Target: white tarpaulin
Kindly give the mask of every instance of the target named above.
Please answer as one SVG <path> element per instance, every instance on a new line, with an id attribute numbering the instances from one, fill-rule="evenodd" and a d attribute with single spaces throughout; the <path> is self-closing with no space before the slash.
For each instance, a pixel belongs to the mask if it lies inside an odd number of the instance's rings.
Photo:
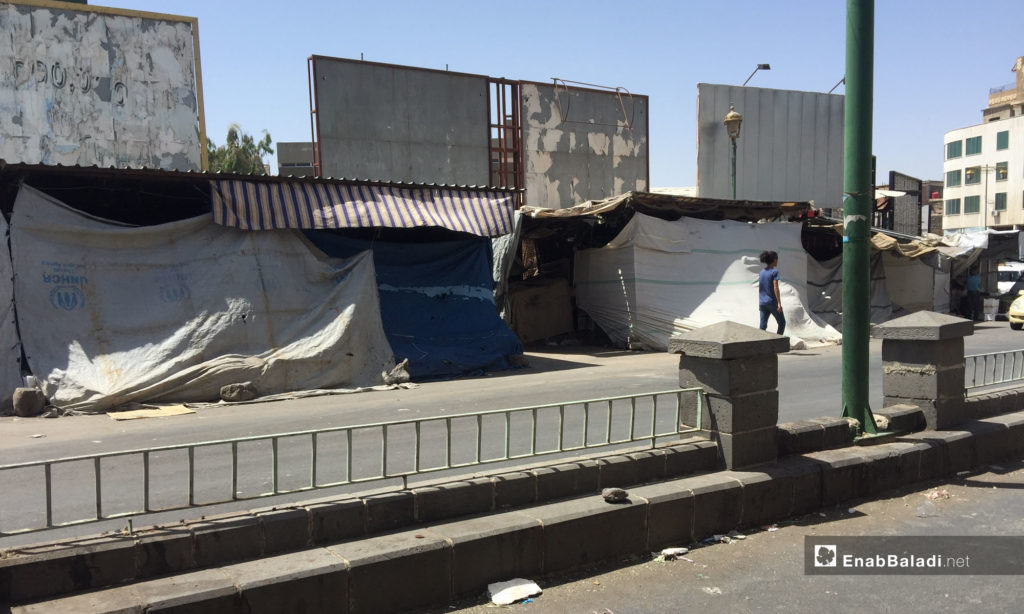
<path id="1" fill-rule="evenodd" d="M 807 293 L 808 305 L 814 315 L 821 320 L 841 330 L 843 301 L 842 264 L 842 255 L 823 261 L 818 261 L 808 254 L 807 259 Z M 886 269 L 882 261 L 883 252 L 873 251 L 870 257 L 870 278 L 869 282 L 870 302 L 870 323 L 876 324 L 885 322 L 893 318 L 893 307 L 886 278 Z"/>
<path id="2" fill-rule="evenodd" d="M 841 334 L 808 311 L 806 293 L 806 255 L 800 240 L 801 224 L 774 223 L 758 224 L 730 221 L 709 221 L 684 217 L 671 222 L 637 213 L 615 239 L 603 248 L 579 251 L 576 263 L 577 304 L 593 318 L 617 345 L 634 348 L 666 349 L 669 336 L 726 320 L 757 327 L 759 323 L 757 278 L 762 266 L 757 257 L 763 249 L 779 252 L 780 285 L 787 324 L 786 335 L 802 340 L 809 346 L 840 342 Z M 774 332 L 776 323 L 771 319 L 768 330 Z"/>
<path id="3" fill-rule="evenodd" d="M 313 251 L 299 233 L 291 230 L 250 232 L 215 225 L 209 215 L 151 227 L 129 227 L 89 217 L 26 185 L 20 188 L 10 228 L 20 329 L 28 363 L 54 405 L 80 411 L 101 411 L 133 401 L 216 401 L 222 385 L 250 380 L 261 395 L 305 389 L 363 387 L 382 383 L 381 372 L 393 367 L 393 356 L 382 329 L 372 256 L 367 251 L 347 260 L 329 259 Z"/>
<path id="4" fill-rule="evenodd" d="M 13 410 L 12 397 L 15 388 L 23 385 L 20 363 L 21 352 L 15 320 L 13 296 L 13 269 L 9 251 L 0 247 L 0 414 L 7 413 Z M 0 240 L 6 239 L 8 232 L 7 222 L 0 215 Z"/>

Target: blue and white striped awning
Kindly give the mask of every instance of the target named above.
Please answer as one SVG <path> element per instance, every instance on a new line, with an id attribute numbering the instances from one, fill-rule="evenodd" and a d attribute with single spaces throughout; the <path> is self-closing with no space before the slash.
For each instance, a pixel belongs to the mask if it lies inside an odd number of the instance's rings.
<path id="1" fill-rule="evenodd" d="M 329 229 L 377 227 L 408 228 L 431 226 L 487 237 L 499 236 L 512 232 L 514 199 L 510 192 L 470 190 L 438 187 L 404 188 L 389 186 L 296 181 L 264 182 L 237 180 L 215 180 L 211 182 L 212 204 L 214 221 L 221 225 L 248 230 L 262 230 L 292 228 L 305 229 Z"/>

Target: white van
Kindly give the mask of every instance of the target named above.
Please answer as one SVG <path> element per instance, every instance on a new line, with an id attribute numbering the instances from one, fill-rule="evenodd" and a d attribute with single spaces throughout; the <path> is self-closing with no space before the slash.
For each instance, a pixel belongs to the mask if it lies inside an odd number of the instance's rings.
<path id="1" fill-rule="evenodd" d="M 1001 261 L 998 266 L 997 289 L 999 294 L 1003 294 L 1010 291 L 1015 283 L 1021 280 L 1022 274 L 1024 274 L 1024 262 L 1018 261 Z"/>

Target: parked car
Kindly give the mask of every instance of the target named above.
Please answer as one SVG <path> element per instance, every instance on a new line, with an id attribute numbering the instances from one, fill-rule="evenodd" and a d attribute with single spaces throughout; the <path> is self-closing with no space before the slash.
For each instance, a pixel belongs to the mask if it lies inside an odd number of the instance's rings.
<path id="1" fill-rule="evenodd" d="M 1017 297 L 1010 305 L 1007 314 L 1010 324 L 1011 329 L 1016 330 L 1021 330 L 1024 326 L 1024 290 L 1020 290 Z"/>

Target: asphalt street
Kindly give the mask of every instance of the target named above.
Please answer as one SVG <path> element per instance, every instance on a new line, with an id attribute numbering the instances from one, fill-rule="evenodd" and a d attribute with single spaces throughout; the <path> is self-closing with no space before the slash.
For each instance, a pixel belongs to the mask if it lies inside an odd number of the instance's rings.
<path id="1" fill-rule="evenodd" d="M 203 407 L 188 415 L 117 422 L 104 415 L 45 419 L 0 417 L 0 465 L 116 451 L 399 420 L 452 416 L 456 414 L 676 389 L 678 356 L 656 352 L 631 352 L 576 346 L 539 346 L 528 350 L 529 368 L 455 380 L 423 383 L 416 388 L 237 405 Z M 831 346 L 779 355 L 780 422 L 841 414 L 841 347 Z M 484 441 L 477 442 L 475 420 L 452 420 L 452 461 L 470 461 L 478 446 L 484 459 L 528 451 L 533 439 L 529 414 L 522 415 L 506 442 L 503 419 L 483 422 Z M 45 520 L 40 469 L 0 474 L 7 498 L 0 511 L 0 532 L 33 526 Z M 55 522 L 88 517 L 96 507 L 92 463 L 67 464 L 54 471 Z M 103 460 L 103 513 L 142 509 L 142 473 L 137 455 Z M 151 506 L 155 508 L 186 505 L 188 457 L 181 450 L 151 457 Z M 196 451 L 195 501 L 206 502 L 229 499 L 232 475 L 230 446 L 213 446 Z M 239 496 L 251 496 L 272 490 L 273 466 L 269 442 L 239 445 L 237 483 Z M 309 481 L 312 468 L 309 437 L 282 439 L 279 445 L 278 489 L 298 488 Z M 980 324 L 965 341 L 968 354 L 1024 348 L 1024 333 L 1011 331 L 1005 321 Z M 323 436 L 318 443 L 318 484 L 347 479 L 348 469 L 339 469 L 348 449 L 342 437 Z M 629 428 L 629 410 L 619 402 L 608 419 L 605 406 L 597 403 L 586 425 L 588 441 L 598 441 L 607 434 L 619 439 Z M 379 474 L 382 464 L 378 432 L 362 431 L 354 437 L 352 475 L 357 478 Z M 443 420 L 423 429 L 418 449 L 423 467 L 442 463 L 447 446 Z M 409 426 L 392 430 L 388 472 L 411 468 L 415 434 Z M 881 342 L 870 342 L 870 388 L 873 407 L 881 406 Z M 538 412 L 537 447 L 551 446 L 558 423 L 557 410 Z M 391 479 L 317 492 L 316 496 L 399 486 Z M 566 411 L 566 438 L 582 439 L 583 417 L 578 410 Z M 650 400 L 639 401 L 632 424 L 637 433 L 650 428 Z M 111 529 L 113 522 L 46 533 L 57 537 Z M 196 512 L 178 511 L 148 518 L 151 523 L 195 516 Z M 660 431 L 673 423 L 672 406 L 659 412 L 655 424 Z M 263 502 L 234 502 L 214 508 L 221 511 L 269 504 Z M 31 536 L 0 538 L 0 545 L 30 541 Z M 274 499 L 275 503 L 312 497 L 307 492 Z"/>
<path id="2" fill-rule="evenodd" d="M 853 536 L 862 539 L 871 536 L 1024 536 L 1024 463 L 1019 462 L 891 493 L 888 497 L 871 501 L 855 501 L 836 508 L 782 522 L 773 527 L 755 528 L 745 533 L 745 539 L 713 544 L 678 544 L 690 548 L 685 560 L 666 562 L 652 560 L 657 553 L 607 566 L 539 580 L 543 593 L 530 601 L 503 607 L 491 606 L 485 596 L 430 611 L 424 613 L 492 614 L 496 611 L 527 614 L 638 614 L 692 611 L 711 612 L 938 612 L 1017 613 L 1024 602 L 1024 583 L 1019 575 L 895 575 L 888 571 L 872 575 L 807 575 L 804 566 L 804 536 Z"/>

